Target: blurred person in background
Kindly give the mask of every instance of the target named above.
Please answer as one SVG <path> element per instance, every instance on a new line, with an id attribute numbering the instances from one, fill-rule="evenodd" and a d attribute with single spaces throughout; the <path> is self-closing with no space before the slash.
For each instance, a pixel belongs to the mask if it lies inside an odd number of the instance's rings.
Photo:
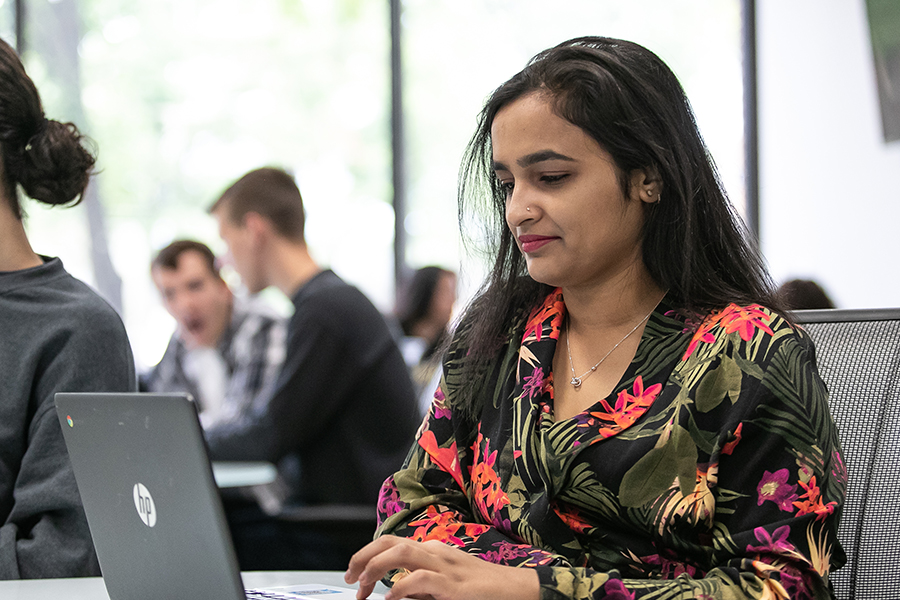
<path id="1" fill-rule="evenodd" d="M 434 376 L 439 365 L 435 352 L 445 340 L 457 297 L 457 277 L 455 272 L 435 266 L 426 266 L 417 270 L 400 296 L 395 316 L 403 332 L 400 347 L 410 371 L 419 398 L 420 412 L 424 415 L 430 406 L 432 395 L 437 384 Z"/>
<path id="2" fill-rule="evenodd" d="M 122 321 L 112 307 L 85 284 L 68 274 L 60 259 L 37 254 L 29 242 L 23 222 L 24 214 L 18 190 L 38 202 L 56 207 L 80 203 L 93 170 L 94 158 L 74 124 L 46 119 L 38 92 L 13 49 L 0 39 L 0 383 L 0 579 L 18 579 L 101 575 L 55 409 L 54 397 L 57 392 L 129 392 L 137 389 L 132 353 Z"/>
<path id="3" fill-rule="evenodd" d="M 304 237 L 305 217 L 301 195 L 293 177 L 282 169 L 264 168 L 249 172 L 224 191 L 210 209 L 238 273 L 251 295 L 273 285 L 292 300 L 295 310 L 288 324 L 286 359 L 273 387 L 237 418 L 204 429 L 213 460 L 262 460 L 278 463 L 280 477 L 286 484 L 286 506 L 345 505 L 375 504 L 381 482 L 402 463 L 420 420 L 407 367 L 383 316 L 365 295 L 329 269 L 322 269 L 311 256 Z M 252 507 L 230 511 L 230 524 L 242 569 L 342 569 L 352 552 L 371 538 L 373 531 L 365 531 L 365 540 L 324 533 L 316 528 L 271 517 Z"/>
<path id="4" fill-rule="evenodd" d="M 214 253 L 205 244 L 192 240 L 177 240 L 162 249 L 151 262 L 151 275 L 168 313 L 175 319 L 177 326 L 159 363 L 141 378 L 141 388 L 153 392 L 188 392 L 198 402 L 204 424 L 230 418 L 236 412 L 246 408 L 263 389 L 273 383 L 284 359 L 286 322 L 270 308 L 259 301 L 251 301 L 236 297 L 221 276 Z"/>
<path id="5" fill-rule="evenodd" d="M 794 310 L 805 309 L 832 309 L 836 306 L 823 288 L 813 280 L 799 279 L 793 279 L 785 282 L 779 287 L 777 293 L 788 309 Z"/>

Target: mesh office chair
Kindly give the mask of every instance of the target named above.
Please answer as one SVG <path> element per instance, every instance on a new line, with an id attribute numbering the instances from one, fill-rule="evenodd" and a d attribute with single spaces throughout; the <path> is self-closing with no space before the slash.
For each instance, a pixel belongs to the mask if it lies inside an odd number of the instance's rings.
<path id="1" fill-rule="evenodd" d="M 847 556 L 847 564 L 831 576 L 838 600 L 900 600 L 900 309 L 873 309 L 869 310 L 816 310 L 794 311 L 795 318 L 808 332 L 815 343 L 819 371 L 828 388 L 830 409 L 838 428 L 848 472 L 848 490 L 838 534 Z"/>

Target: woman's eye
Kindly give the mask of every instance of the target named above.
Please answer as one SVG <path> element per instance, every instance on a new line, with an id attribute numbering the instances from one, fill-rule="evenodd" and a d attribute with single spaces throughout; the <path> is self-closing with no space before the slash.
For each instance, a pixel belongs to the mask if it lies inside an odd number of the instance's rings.
<path id="1" fill-rule="evenodd" d="M 551 183 L 549 184 L 558 183 L 570 175 L 568 174 L 560 174 L 556 175 L 545 175 L 541 176 L 540 180 L 545 183 Z"/>
<path id="2" fill-rule="evenodd" d="M 514 182 L 510 181 L 500 181 L 499 184 L 500 189 L 508 196 L 512 193 L 514 186 Z"/>

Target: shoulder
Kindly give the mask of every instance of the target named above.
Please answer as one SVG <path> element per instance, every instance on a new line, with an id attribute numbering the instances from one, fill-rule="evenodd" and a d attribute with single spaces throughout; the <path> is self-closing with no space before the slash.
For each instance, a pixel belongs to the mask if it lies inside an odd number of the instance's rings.
<path id="1" fill-rule="evenodd" d="M 472 338 L 476 333 L 478 315 L 471 309 L 463 313 L 454 327 L 443 358 L 444 371 L 462 371 L 465 364 L 471 361 L 472 357 L 470 350 Z"/>
<path id="2" fill-rule="evenodd" d="M 55 284 L 53 292 L 45 290 L 39 326 L 42 333 L 35 351 L 42 353 L 44 369 L 38 389 L 39 396 L 49 395 L 53 390 L 64 389 L 70 391 L 134 391 L 136 383 L 134 360 L 129 340 L 122 320 L 110 304 L 83 282 L 70 276 Z"/>
<path id="3" fill-rule="evenodd" d="M 285 326 L 287 318 L 276 310 L 270 303 L 263 299 L 254 297 L 250 298 L 235 297 L 231 322 L 231 328 L 237 336 L 255 335 L 257 332 L 274 330 Z"/>
<path id="4" fill-rule="evenodd" d="M 112 306 L 87 284 L 69 274 L 58 259 L 49 259 L 40 267 L 16 274 L 16 284 L 0 296 L 3 303 L 0 319 L 6 333 L 19 344 L 32 350 L 53 352 L 74 351 L 96 356 L 103 353 L 115 353 L 130 354 L 130 347 L 122 320 Z"/>
<path id="5" fill-rule="evenodd" d="M 111 336 L 127 343 L 127 338 L 124 325 L 121 318 L 112 306 L 95 291 L 79 280 L 72 278 L 73 282 L 72 294 L 66 304 L 65 311 L 68 319 L 72 321 L 74 325 L 84 330 L 86 334 L 91 335 Z"/>
<path id="6" fill-rule="evenodd" d="M 517 352 L 529 322 L 529 313 L 522 309 L 503 331 L 503 336 L 491 351 L 489 356 L 474 357 L 471 345 L 473 335 L 479 334 L 476 328 L 477 317 L 470 312 L 464 314 L 455 328 L 442 360 L 443 373 L 442 384 L 446 396 L 451 404 L 456 404 L 463 388 L 472 388 L 475 381 L 484 383 L 481 389 L 492 389 L 492 384 L 510 372 L 515 368 Z"/>
<path id="7" fill-rule="evenodd" d="M 260 320 L 276 322 L 285 318 L 281 311 L 266 298 L 258 296 L 246 296 L 235 294 L 233 300 L 233 319 L 237 320 L 248 317 L 252 317 Z"/>
<path id="8" fill-rule="evenodd" d="M 58 259 L 51 259 L 41 267 L 23 277 L 23 284 L 7 297 L 13 305 L 11 310 L 23 320 L 39 325 L 43 331 L 61 328 L 77 336 L 82 332 L 89 334 L 99 331 L 124 335 L 125 330 L 121 319 L 111 305 L 92 288 L 66 271 Z"/>
<path id="9" fill-rule="evenodd" d="M 49 279 L 36 289 L 32 301 L 40 310 L 37 326 L 39 326 L 48 351 L 64 353 L 83 364 L 89 361 L 104 360 L 131 362 L 132 358 L 130 343 L 122 319 L 109 303 L 87 284 L 64 271 L 59 275 Z"/>
<path id="10" fill-rule="evenodd" d="M 329 269 L 319 274 L 304 287 L 298 294 L 295 300 L 295 316 L 299 313 L 305 316 L 339 324 L 349 322 L 353 322 L 377 317 L 383 321 L 381 314 L 365 294 L 356 287 L 346 282 Z"/>
<path id="11" fill-rule="evenodd" d="M 731 304 L 723 309 L 712 313 L 703 318 L 693 331 L 692 336 L 682 360 L 687 361 L 693 358 L 700 360 L 709 359 L 724 352 L 732 355 L 736 353 L 747 358 L 762 360 L 787 347 L 795 347 L 805 350 L 811 349 L 812 345 L 808 335 L 800 328 L 791 323 L 778 313 L 766 307 L 754 304 L 744 305 Z"/>
<path id="12" fill-rule="evenodd" d="M 779 415 L 787 411 L 800 417 L 805 411 L 824 412 L 827 393 L 818 373 L 812 341 L 804 331 L 774 311 L 758 305 L 739 306 L 731 305 L 706 317 L 696 329 L 680 362 L 676 364 L 674 374 L 681 385 L 691 388 L 699 409 L 705 413 L 727 396 L 738 412 L 758 411 L 760 406 L 778 406 Z"/>

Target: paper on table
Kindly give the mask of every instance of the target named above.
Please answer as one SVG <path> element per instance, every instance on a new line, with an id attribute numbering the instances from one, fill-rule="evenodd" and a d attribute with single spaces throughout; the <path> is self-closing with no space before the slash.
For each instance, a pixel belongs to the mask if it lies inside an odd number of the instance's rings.
<path id="1" fill-rule="evenodd" d="M 318 584 L 303 584 L 290 586 L 267 588 L 263 590 L 247 590 L 247 598 L 253 600 L 356 600 L 356 590 L 348 588 Z M 383 600 L 383 595 L 374 593 L 369 596 L 370 600 Z"/>

